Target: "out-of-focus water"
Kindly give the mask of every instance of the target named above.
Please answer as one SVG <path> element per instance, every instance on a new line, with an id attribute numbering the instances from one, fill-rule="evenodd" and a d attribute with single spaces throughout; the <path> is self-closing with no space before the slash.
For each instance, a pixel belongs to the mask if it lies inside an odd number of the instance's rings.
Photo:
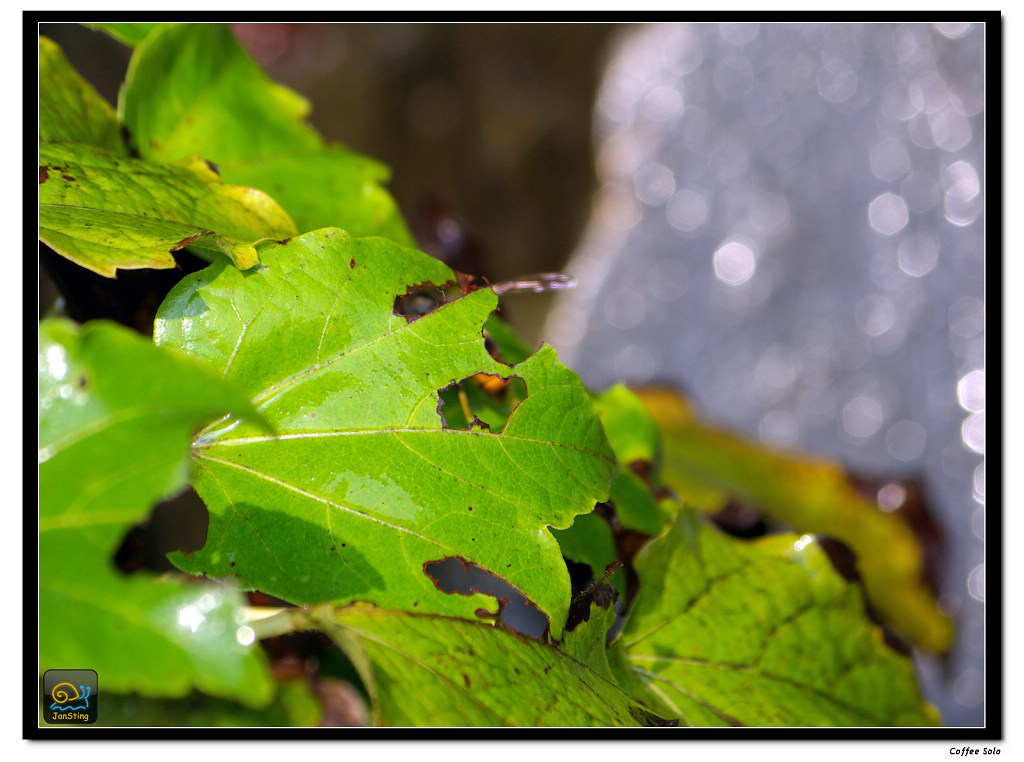
<path id="1" fill-rule="evenodd" d="M 862 476 L 918 476 L 949 545 L 943 572 L 941 602 L 957 619 L 958 641 L 947 666 L 932 657 L 914 656 L 928 695 L 951 726 L 983 725 L 984 633 L 985 366 L 984 347 L 984 24 L 670 24 L 637 29 L 623 38 L 605 73 L 595 107 L 598 174 L 601 182 L 588 230 L 568 269 L 580 281 L 577 290 L 560 296 L 543 334 L 588 384 L 600 389 L 614 382 L 671 382 L 689 392 L 708 417 L 772 444 L 832 455 Z"/>

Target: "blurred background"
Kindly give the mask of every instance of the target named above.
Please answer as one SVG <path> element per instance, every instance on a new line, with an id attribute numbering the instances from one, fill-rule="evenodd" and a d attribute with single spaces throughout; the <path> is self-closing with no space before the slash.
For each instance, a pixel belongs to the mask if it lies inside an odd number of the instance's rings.
<path id="1" fill-rule="evenodd" d="M 580 283 L 571 293 L 503 297 L 502 312 L 531 342 L 549 341 L 589 385 L 669 383 L 689 393 L 705 416 L 767 444 L 835 457 L 866 481 L 917 480 L 948 547 L 939 580 L 942 604 L 957 618 L 958 642 L 948 659 L 914 656 L 929 698 L 952 727 L 984 724 L 985 359 L 984 354 L 984 24 L 390 24 L 237 24 L 234 31 L 273 78 L 311 99 L 313 124 L 328 138 L 389 164 L 395 174 L 389 187 L 424 249 L 496 282 L 538 271 L 568 270 Z M 113 103 L 131 51 L 103 35 L 69 25 L 42 25 L 82 74 Z M 879 509 L 897 509 L 907 497 L 889 490 Z"/>

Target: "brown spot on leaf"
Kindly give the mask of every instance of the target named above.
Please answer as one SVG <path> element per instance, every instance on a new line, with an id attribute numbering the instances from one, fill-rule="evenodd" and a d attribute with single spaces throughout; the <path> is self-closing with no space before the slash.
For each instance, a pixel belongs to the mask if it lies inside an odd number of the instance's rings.
<path id="1" fill-rule="evenodd" d="M 177 251 L 189 245 L 202 234 L 202 231 L 191 236 L 182 239 L 177 242 L 171 247 L 170 251 L 173 252 Z"/>
<path id="2" fill-rule="evenodd" d="M 41 184 L 45 182 L 48 178 L 48 172 L 46 166 L 39 166 L 39 176 L 38 183 Z"/>
<path id="3" fill-rule="evenodd" d="M 356 267 L 356 262 L 354 258 L 350 258 L 350 260 L 349 265 L 352 270 Z"/>
<path id="4" fill-rule="evenodd" d="M 464 295 L 490 286 L 489 280 L 484 275 L 471 275 L 456 271 L 457 285 Z"/>

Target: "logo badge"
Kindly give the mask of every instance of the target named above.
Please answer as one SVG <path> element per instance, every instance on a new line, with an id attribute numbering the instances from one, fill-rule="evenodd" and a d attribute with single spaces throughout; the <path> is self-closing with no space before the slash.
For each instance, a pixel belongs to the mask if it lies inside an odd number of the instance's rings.
<path id="1" fill-rule="evenodd" d="M 43 720 L 51 724 L 89 724 L 96 721 L 98 700 L 98 678 L 95 670 L 47 670 L 43 677 Z"/>

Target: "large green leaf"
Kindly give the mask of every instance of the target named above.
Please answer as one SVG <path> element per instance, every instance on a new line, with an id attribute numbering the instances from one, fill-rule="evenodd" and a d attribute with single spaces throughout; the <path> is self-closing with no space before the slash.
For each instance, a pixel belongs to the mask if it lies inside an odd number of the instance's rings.
<path id="1" fill-rule="evenodd" d="M 156 578 L 146 574 L 123 575 L 111 560 L 129 527 L 145 518 L 156 501 L 181 489 L 186 484 L 188 446 L 196 427 L 226 413 L 256 415 L 245 398 L 187 359 L 175 356 L 113 323 L 90 323 L 82 329 L 67 321 L 44 321 L 39 328 L 39 670 L 58 668 L 95 668 L 104 690 L 158 696 L 183 696 L 195 686 L 212 695 L 231 697 L 253 707 L 268 702 L 274 690 L 261 651 L 238 643 L 236 614 L 245 601 L 237 591 L 175 578 Z"/>
<path id="2" fill-rule="evenodd" d="M 633 559 L 642 586 L 625 627 L 613 646 L 612 666 L 618 666 L 622 684 L 641 681 L 683 725 L 807 726 L 872 726 L 937 724 L 936 712 L 921 701 L 911 661 L 885 645 L 880 629 L 867 619 L 860 590 L 839 577 L 816 542 L 808 536 L 776 535 L 757 542 L 736 541 L 715 530 L 692 511 L 681 511 L 673 524 Z"/>
<path id="3" fill-rule="evenodd" d="M 196 154 L 217 164 L 226 182 L 261 188 L 271 194 L 286 209 L 301 231 L 336 225 L 357 236 L 382 235 L 407 245 L 413 242 L 393 199 L 380 185 L 388 179 L 388 170 L 377 162 L 335 146 L 326 146 L 318 133 L 304 121 L 311 111 L 308 102 L 296 93 L 271 81 L 239 44 L 225 24 L 168 24 L 157 29 L 140 42 L 134 52 L 118 109 L 142 158 L 173 163 Z"/>
<path id="4" fill-rule="evenodd" d="M 297 603 L 367 599 L 387 608 L 471 617 L 476 609 L 496 610 L 496 601 L 483 595 L 455 596 L 438 592 L 425 564 L 451 557 L 467 560 L 509 582 L 549 616 L 552 635 L 558 637 L 568 609 L 570 584 L 558 545 L 546 527 L 564 528 L 605 496 L 616 466 L 599 421 L 577 376 L 560 364 L 549 346 L 513 368 L 495 361 L 485 349 L 481 330 L 497 299 L 490 289 L 474 291 L 412 322 L 392 311 L 396 299 L 416 284 L 454 281 L 454 274 L 439 261 L 381 238 L 353 239 L 341 230 L 326 228 L 262 250 L 262 267 L 247 274 L 219 263 L 185 279 L 168 295 L 157 316 L 155 340 L 202 359 L 246 391 L 280 436 L 271 439 L 247 424 L 208 431 L 195 442 L 196 487 L 212 512 L 208 540 L 202 552 L 174 559 L 187 572 L 236 576 L 243 584 Z M 447 428 L 438 410 L 440 389 L 480 372 L 521 379 L 529 392 L 500 431 Z"/>
<path id="5" fill-rule="evenodd" d="M 39 140 L 43 142 L 74 141 L 94 145 L 118 156 L 127 156 L 128 150 L 121 136 L 120 127 L 112 108 L 73 68 L 57 45 L 46 37 L 39 37 Z"/>
<path id="6" fill-rule="evenodd" d="M 442 617 L 417 615 L 357 605 L 333 610 L 314 611 L 311 615 L 295 614 L 334 639 L 356 666 L 373 702 L 374 724 L 387 726 L 637 726 L 666 724 L 663 720 L 625 694 L 614 682 L 546 643 L 483 624 Z"/>
<path id="7" fill-rule="evenodd" d="M 907 522 L 896 514 L 886 513 L 858 492 L 837 462 L 774 451 L 701 421 L 679 395 L 665 390 L 642 390 L 643 400 L 662 428 L 664 445 L 662 479 L 690 504 L 714 511 L 730 498 L 753 505 L 798 531 L 835 537 L 847 544 L 857 555 L 857 564 L 871 605 L 887 625 L 919 646 L 938 653 L 948 650 L 953 640 L 953 625 L 948 615 L 941 609 L 923 578 L 923 551 Z"/>
<path id="8" fill-rule="evenodd" d="M 229 255 L 238 267 L 245 269 L 257 264 L 256 243 L 293 234 L 296 228 L 273 199 L 254 189 L 226 185 L 200 160 L 188 166 L 160 165 L 134 159 L 116 157 L 100 149 L 77 143 L 43 143 L 39 149 L 39 238 L 60 254 L 97 273 L 113 278 L 116 269 L 169 268 L 176 266 L 172 252 L 191 244 L 219 251 Z"/>

